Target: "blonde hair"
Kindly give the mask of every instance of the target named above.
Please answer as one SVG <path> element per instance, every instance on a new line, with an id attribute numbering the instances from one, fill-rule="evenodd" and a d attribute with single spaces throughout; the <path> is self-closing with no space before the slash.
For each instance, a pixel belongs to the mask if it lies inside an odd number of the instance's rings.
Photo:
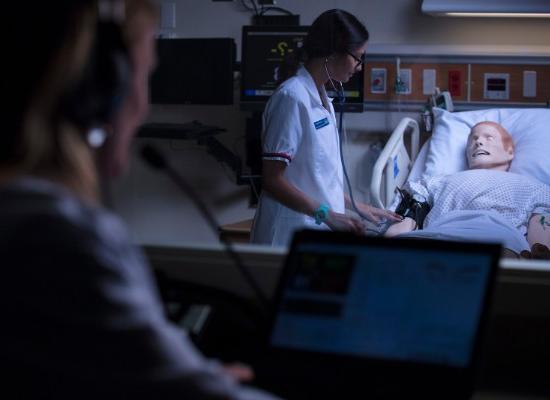
<path id="1" fill-rule="evenodd" d="M 27 109 L 23 115 L 16 151 L 16 167 L 18 174 L 28 174 L 42 177 L 63 183 L 85 198 L 95 198 L 95 189 L 97 180 L 93 171 L 93 158 L 86 149 L 82 136 L 76 127 L 61 119 L 56 114 L 63 93 L 80 78 L 92 46 L 95 29 L 95 10 L 91 7 L 78 11 L 70 24 L 69 34 L 58 51 L 54 53 L 47 65 L 43 78 L 37 86 Z"/>
<path id="2" fill-rule="evenodd" d="M 0 153 L 0 176 L 4 172 L 4 179 L 11 179 L 23 175 L 34 175 L 58 182 L 66 186 L 83 199 L 93 203 L 98 201 L 99 195 L 98 179 L 93 152 L 85 140 L 85 133 L 67 120 L 58 110 L 65 92 L 79 80 L 90 57 L 97 24 L 97 1 L 91 1 L 83 5 L 71 4 L 72 9 L 61 16 L 54 16 L 53 21 L 63 28 L 43 39 L 46 47 L 41 59 L 30 52 L 26 61 L 30 66 L 34 60 L 36 78 L 23 95 L 27 97 L 16 106 L 17 115 L 8 115 L 10 130 L 4 146 Z M 123 38 L 129 47 L 137 40 L 143 18 L 157 19 L 158 13 L 157 0 L 125 0 L 126 16 L 121 27 Z M 21 74 L 16 77 L 22 81 L 26 78 Z M 9 89 L 15 91 L 17 85 L 13 84 Z M 52 24 L 45 20 L 42 24 Z"/>

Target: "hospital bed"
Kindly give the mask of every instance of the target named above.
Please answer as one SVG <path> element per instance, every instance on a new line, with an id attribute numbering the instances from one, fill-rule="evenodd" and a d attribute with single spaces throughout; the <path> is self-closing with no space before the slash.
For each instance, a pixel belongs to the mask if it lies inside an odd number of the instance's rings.
<path id="1" fill-rule="evenodd" d="M 374 165 L 371 183 L 371 202 L 379 207 L 395 210 L 401 197 L 394 195 L 397 187 L 402 188 L 406 182 L 406 188 L 424 196 L 435 195 L 437 199 L 426 219 L 424 228 L 400 234 L 399 236 L 464 241 L 495 241 L 517 254 L 530 248 L 526 239 L 527 225 L 527 213 L 550 213 L 550 193 L 540 182 L 550 186 L 550 110 L 542 108 L 532 109 L 500 108 L 452 113 L 440 108 L 433 108 L 434 128 L 431 136 L 419 151 L 419 126 L 413 119 L 405 118 L 396 127 Z M 473 171 L 463 174 L 455 174 L 468 169 L 465 154 L 467 140 L 472 126 L 481 121 L 493 121 L 499 123 L 512 135 L 515 146 L 514 157 L 509 170 L 513 174 L 502 176 L 496 171 Z M 408 136 L 410 141 L 404 140 Z"/>
<path id="2" fill-rule="evenodd" d="M 425 155 L 427 147 L 427 142 L 423 147 L 417 164 L 414 164 L 419 154 L 419 145 L 420 129 L 417 121 L 407 117 L 401 120 L 397 126 L 393 131 L 388 141 L 374 164 L 371 180 L 370 190 L 371 202 L 374 205 L 381 208 L 389 208 L 396 192 L 396 187 L 401 187 L 409 177 L 414 165 L 418 165 L 415 170 L 420 170 L 422 165 L 422 159 Z M 409 136 L 410 141 L 410 145 L 407 149 L 405 142 L 405 136 Z"/>
<path id="3" fill-rule="evenodd" d="M 469 130 L 475 123 L 486 120 L 501 123 L 512 134 L 516 146 L 515 157 L 510 171 L 533 177 L 550 186 L 550 109 L 538 108 L 534 109 L 500 108 L 451 113 L 443 109 L 433 108 L 434 128 L 431 136 L 419 151 L 419 142 L 420 130 L 418 122 L 410 118 L 403 118 L 394 130 L 374 165 L 370 185 L 370 198 L 373 205 L 384 208 L 392 208 L 395 204 L 396 187 L 400 188 L 408 181 L 417 181 L 424 177 L 440 174 L 445 175 L 466 169 L 464 151 Z"/>

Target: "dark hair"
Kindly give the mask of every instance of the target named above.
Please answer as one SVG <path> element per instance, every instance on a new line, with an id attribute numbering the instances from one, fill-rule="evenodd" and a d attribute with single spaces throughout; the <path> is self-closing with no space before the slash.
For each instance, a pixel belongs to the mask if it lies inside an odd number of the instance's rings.
<path id="1" fill-rule="evenodd" d="M 280 83 L 295 74 L 301 62 L 316 58 L 325 58 L 335 53 L 343 54 L 361 47 L 369 38 L 369 33 L 365 26 L 353 15 L 346 11 L 338 9 L 332 9 L 324 12 L 316 18 L 309 29 L 302 48 L 293 53 L 289 53 L 282 63 L 279 71 Z"/>
<path id="2" fill-rule="evenodd" d="M 343 10 L 337 9 L 333 9 L 324 12 L 316 18 L 309 30 L 303 46 L 303 60 L 322 57 L 328 57 L 334 53 L 338 53 L 342 54 L 356 49 L 364 44 L 369 38 L 369 33 L 365 26 L 352 14 Z"/>

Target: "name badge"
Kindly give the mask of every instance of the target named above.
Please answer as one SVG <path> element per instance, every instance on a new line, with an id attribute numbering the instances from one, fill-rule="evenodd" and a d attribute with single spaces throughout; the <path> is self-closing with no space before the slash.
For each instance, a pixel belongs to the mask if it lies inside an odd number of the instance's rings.
<path id="1" fill-rule="evenodd" d="M 315 122 L 314 123 L 315 128 L 318 130 L 324 127 L 329 125 L 329 123 L 328 118 L 324 118 L 320 120 Z"/>

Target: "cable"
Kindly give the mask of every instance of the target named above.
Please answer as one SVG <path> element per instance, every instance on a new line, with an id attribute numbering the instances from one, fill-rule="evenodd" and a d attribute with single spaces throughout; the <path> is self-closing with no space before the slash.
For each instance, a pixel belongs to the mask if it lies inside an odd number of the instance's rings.
<path id="1" fill-rule="evenodd" d="M 218 235 L 219 229 L 219 225 L 209 210 L 192 188 L 176 170 L 165 158 L 158 149 L 151 145 L 144 145 L 141 150 L 141 157 L 153 168 L 165 171 L 169 176 L 177 185 L 192 201 L 199 210 L 211 229 Z M 245 266 L 239 254 L 234 251 L 231 245 L 223 235 L 220 239 L 224 246 L 226 252 L 234 262 L 235 265 L 253 291 L 264 312 L 269 315 L 270 306 L 266 296 L 260 288 L 253 276 Z"/>
<path id="2" fill-rule="evenodd" d="M 339 122 L 338 133 L 339 143 L 340 159 L 342 166 L 344 175 L 348 189 L 348 191 L 353 210 L 362 218 L 366 220 L 369 220 L 358 208 L 355 201 L 351 184 L 345 163 L 343 152 L 343 135 L 344 129 L 343 122 L 344 108 L 345 98 L 345 94 L 342 83 L 340 81 L 341 91 L 339 95 L 339 103 L 341 110 L 340 109 Z M 381 234 L 381 232 L 367 227 L 365 227 L 366 231 L 379 235 Z"/>
<path id="3" fill-rule="evenodd" d="M 246 4 L 245 0 L 240 0 L 241 3 L 244 8 L 249 11 L 254 11 L 254 8 L 253 8 Z"/>
<path id="4" fill-rule="evenodd" d="M 251 176 L 248 177 L 248 178 L 254 194 L 255 196 L 256 202 L 258 202 L 260 197 L 258 191 L 254 182 L 254 178 Z"/>
<path id="5" fill-rule="evenodd" d="M 255 13 L 257 16 L 260 15 L 258 7 L 256 3 L 256 0 L 250 0 L 250 1 L 252 4 L 254 8 Z"/>
<path id="6" fill-rule="evenodd" d="M 348 191 L 353 210 L 363 219 L 369 221 L 370 219 L 365 216 L 358 208 L 355 201 L 352 188 L 345 163 L 343 153 L 343 137 L 342 133 L 344 132 L 343 121 L 345 98 L 345 92 L 341 81 L 337 81 L 340 86 L 340 90 L 337 89 L 329 72 L 327 67 L 328 59 L 325 62 L 324 66 L 326 74 L 335 92 L 338 97 L 340 108 L 339 123 L 339 127 L 337 127 L 337 132 L 339 143 L 340 160 L 342 165 L 344 175 L 348 189 Z M 381 232 L 367 227 L 365 227 L 366 231 L 377 235 L 381 235 Z"/>
<path id="7" fill-rule="evenodd" d="M 249 11 L 253 11 L 257 17 L 258 16 L 260 15 L 260 10 L 259 12 L 258 7 L 255 0 L 248 0 L 251 2 L 252 6 L 252 7 L 246 4 L 245 0 L 241 0 L 241 4 Z"/>
<path id="8" fill-rule="evenodd" d="M 276 11 L 289 15 L 294 15 L 292 12 L 286 9 L 279 7 L 265 7 L 265 9 L 262 5 L 262 8 L 260 12 L 260 15 L 264 15 L 266 13 L 270 11 Z"/>

